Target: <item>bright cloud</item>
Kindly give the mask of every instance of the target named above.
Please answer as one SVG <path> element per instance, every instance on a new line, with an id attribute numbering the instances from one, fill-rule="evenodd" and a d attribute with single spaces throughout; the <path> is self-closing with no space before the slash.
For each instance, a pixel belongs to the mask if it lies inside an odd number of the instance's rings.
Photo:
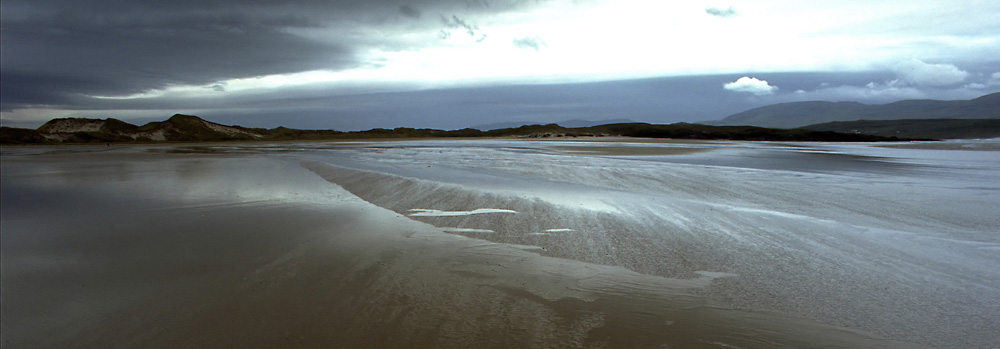
<path id="1" fill-rule="evenodd" d="M 737 92 L 745 92 L 760 96 L 763 95 L 770 95 L 775 93 L 779 89 L 775 86 L 770 86 L 766 80 L 762 80 L 752 77 L 742 77 L 734 81 L 723 85 L 724 89 Z"/>
<path id="2" fill-rule="evenodd" d="M 968 84 L 963 87 L 970 89 L 981 90 L 990 89 L 994 87 L 1000 87 L 1000 72 L 996 72 L 986 77 L 985 81 L 979 82 L 973 82 Z"/>
<path id="3" fill-rule="evenodd" d="M 805 91 L 777 96 L 773 101 L 812 101 L 816 100 L 839 101 L 856 101 L 869 104 L 880 104 L 909 99 L 926 99 L 957 100 L 978 98 L 986 93 L 998 92 L 998 88 L 976 83 L 968 84 L 964 86 L 945 88 L 923 88 L 898 84 L 893 84 L 891 80 L 887 83 L 872 83 L 862 86 L 843 85 L 839 86 L 830 86 L 810 91 Z"/>
<path id="4" fill-rule="evenodd" d="M 929 64 L 917 59 L 911 59 L 898 64 L 894 69 L 902 81 L 917 86 L 945 86 L 963 82 L 968 75 L 968 73 L 951 64 Z"/>

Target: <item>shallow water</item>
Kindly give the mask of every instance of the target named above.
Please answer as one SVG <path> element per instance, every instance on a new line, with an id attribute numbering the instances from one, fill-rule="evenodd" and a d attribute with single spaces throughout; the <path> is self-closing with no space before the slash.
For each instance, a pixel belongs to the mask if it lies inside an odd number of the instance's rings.
<path id="1" fill-rule="evenodd" d="M 628 347 L 911 347 L 918 344 L 959 348 L 995 346 L 1000 326 L 1000 152 L 885 148 L 864 144 L 717 142 L 678 143 L 486 140 L 66 148 L 2 148 L 2 344 L 7 347 L 122 346 L 157 347 L 195 346 Z"/>

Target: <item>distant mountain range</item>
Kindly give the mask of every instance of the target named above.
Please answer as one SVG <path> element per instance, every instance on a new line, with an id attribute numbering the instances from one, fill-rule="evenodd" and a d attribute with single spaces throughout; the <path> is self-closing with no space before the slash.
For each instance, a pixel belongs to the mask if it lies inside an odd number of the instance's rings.
<path id="1" fill-rule="evenodd" d="M 949 101 L 927 100 L 906 100 L 880 105 L 869 105 L 853 102 L 828 102 L 818 101 L 775 104 L 757 108 L 731 115 L 721 120 L 707 123 L 713 125 L 741 125 L 776 128 L 796 128 L 810 125 L 840 121 L 874 120 L 929 119 L 975 119 L 1000 118 L 1000 93 L 994 93 L 970 100 Z"/>
<path id="2" fill-rule="evenodd" d="M 51 120 L 35 130 L 0 127 L 0 144 L 44 144 L 65 143 L 158 142 L 286 140 L 312 140 L 374 138 L 479 137 L 520 137 L 611 136 L 694 139 L 768 140 L 795 141 L 878 141 L 883 140 L 1000 137 L 1000 92 L 965 101 L 906 100 L 882 105 L 868 105 L 851 102 L 801 102 L 777 104 L 749 110 L 706 125 L 680 123 L 669 125 L 658 125 L 619 120 L 592 121 L 568 120 L 561 124 L 504 126 L 508 124 L 496 124 L 451 131 L 428 129 L 401 128 L 348 132 L 329 130 L 300 130 L 281 127 L 269 129 L 222 125 L 190 115 L 177 114 L 164 121 L 137 126 L 115 119 L 60 118 Z"/>
<path id="3" fill-rule="evenodd" d="M 344 132 L 332 130 L 299 130 L 280 127 L 272 129 L 250 128 L 223 125 L 207 121 L 195 116 L 177 114 L 162 122 L 152 122 L 142 126 L 137 126 L 115 119 L 89 119 L 71 118 L 53 119 L 35 130 L 0 127 L 0 143 L 5 144 L 109 143 L 116 142 L 138 143 L 161 142 L 250 141 L 366 139 L 377 138 L 490 137 L 517 137 L 534 138 L 591 136 L 595 137 L 610 136 L 689 139 L 765 140 L 782 141 L 884 141 L 901 139 L 866 135 L 795 129 L 789 130 L 742 126 L 712 126 L 682 123 L 663 125 L 640 123 L 619 123 L 585 127 L 569 128 L 555 124 L 541 125 L 530 125 L 485 131 L 470 128 L 450 131 L 412 128 L 374 129 L 366 131 Z"/>

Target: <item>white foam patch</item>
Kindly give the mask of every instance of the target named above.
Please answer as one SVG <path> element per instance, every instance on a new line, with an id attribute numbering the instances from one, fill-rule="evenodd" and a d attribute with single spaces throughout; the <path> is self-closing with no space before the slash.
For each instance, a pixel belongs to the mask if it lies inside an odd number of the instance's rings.
<path id="1" fill-rule="evenodd" d="M 453 233 L 494 233 L 494 230 L 484 229 L 464 228 L 450 227 L 437 227 L 443 231 Z"/>
<path id="2" fill-rule="evenodd" d="M 576 231 L 574 229 L 562 228 L 558 228 L 554 229 L 547 229 L 543 231 L 547 233 L 567 232 L 572 232 Z"/>
<path id="3" fill-rule="evenodd" d="M 516 211 L 506 209 L 484 208 L 479 208 L 469 211 L 447 211 L 428 209 L 411 209 L 408 211 L 413 212 L 407 216 L 441 217 L 442 216 L 464 216 L 478 214 L 501 213 L 519 213 Z"/>

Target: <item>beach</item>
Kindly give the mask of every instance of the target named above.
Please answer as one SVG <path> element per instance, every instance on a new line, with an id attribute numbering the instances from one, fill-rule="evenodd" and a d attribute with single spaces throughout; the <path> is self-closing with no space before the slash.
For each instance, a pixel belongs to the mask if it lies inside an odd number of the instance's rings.
<path id="1" fill-rule="evenodd" d="M 690 142 L 592 138 L 536 141 L 503 139 L 16 147 L 2 148 L 2 342 L 4 347 L 476 347 L 862 348 L 990 348 L 1000 340 L 1000 159 L 994 147 L 930 146 L 883 147 L 865 143 Z"/>

